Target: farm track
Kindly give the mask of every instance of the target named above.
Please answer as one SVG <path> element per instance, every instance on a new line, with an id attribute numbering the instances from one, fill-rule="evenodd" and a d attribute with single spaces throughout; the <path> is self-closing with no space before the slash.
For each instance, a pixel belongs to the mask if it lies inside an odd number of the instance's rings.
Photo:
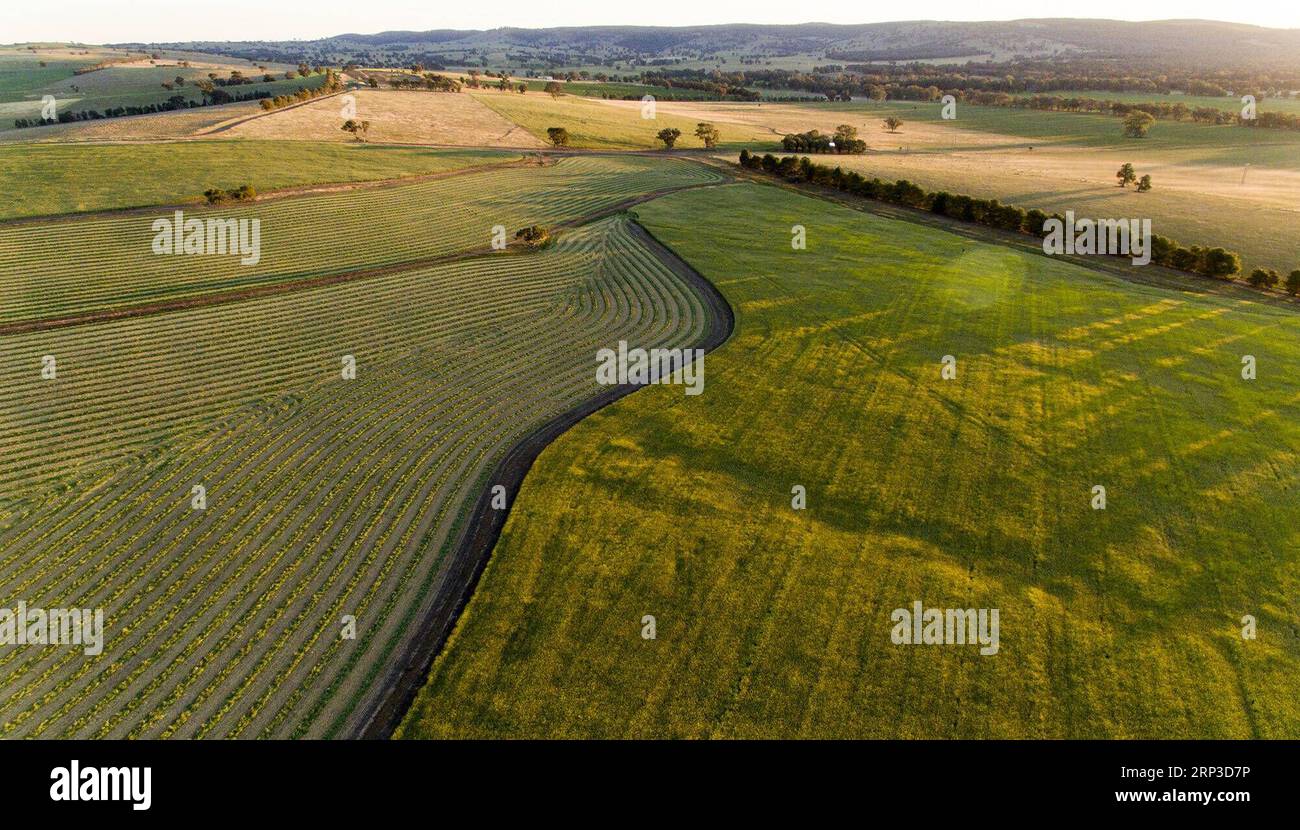
<path id="1" fill-rule="evenodd" d="M 448 571 L 448 589 L 441 592 L 406 656 L 389 674 L 385 693 L 359 722 L 354 737 L 384 739 L 390 737 L 409 708 L 474 591 L 509 515 L 509 504 L 506 510 L 492 509 L 490 488 L 482 489 L 469 520 L 455 544 Z M 516 494 L 536 459 L 554 440 L 583 419 L 636 391 L 640 386 L 627 384 L 616 386 L 553 418 L 517 443 L 502 458 L 489 480 L 505 486 L 508 493 Z M 734 331 L 735 319 L 733 310 L 715 286 L 637 222 L 629 224 L 633 237 L 651 251 L 666 268 L 688 284 L 704 300 L 709 327 L 700 341 L 686 348 L 703 349 L 706 354 L 724 344 Z"/>

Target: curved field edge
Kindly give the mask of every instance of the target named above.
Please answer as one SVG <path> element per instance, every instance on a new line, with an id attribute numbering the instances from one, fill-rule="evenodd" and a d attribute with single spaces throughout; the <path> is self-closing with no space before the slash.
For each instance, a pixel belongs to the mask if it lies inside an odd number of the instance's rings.
<path id="1" fill-rule="evenodd" d="M 669 346 L 696 340 L 706 327 L 700 301 L 628 233 L 626 218 L 614 217 L 560 234 L 551 250 L 525 256 L 497 256 L 275 297 L 5 339 L 6 368 L 16 379 L 31 353 L 59 353 L 59 381 L 16 380 L 4 402 L 7 499 L 0 507 L 0 594 L 52 606 L 106 608 L 106 650 L 91 660 L 68 648 L 9 650 L 0 655 L 4 732 L 14 736 L 310 736 L 345 731 L 432 598 L 456 518 L 473 505 L 481 473 L 533 426 L 599 392 L 590 375 L 594 350 L 622 338 Z M 202 514 L 188 509 L 189 485 L 203 481 L 210 501 Z M 338 378 L 339 352 L 357 355 L 358 376 L 345 384 Z M 356 641 L 338 637 L 339 613 L 358 620 Z M 61 480 L 40 491 L 32 473 L 52 470 Z M 203 360 L 177 360 L 176 342 Z M 129 349 L 103 349 L 105 341 L 129 343 Z M 109 464 L 108 446 L 126 463 Z"/>
<path id="2" fill-rule="evenodd" d="M 551 419 L 511 447 L 492 473 L 481 480 L 481 493 L 451 552 L 449 570 L 452 589 L 439 594 L 433 612 L 423 621 L 420 633 L 400 665 L 390 673 L 387 693 L 358 729 L 359 737 L 379 739 L 393 735 L 412 705 L 436 658 L 447 642 L 491 558 L 492 552 L 510 515 L 513 500 L 540 454 L 554 441 L 584 419 L 644 387 L 633 384 L 619 384 Z M 630 226 L 631 233 L 694 292 L 704 305 L 708 327 L 701 341 L 683 347 L 702 350 L 707 354 L 725 343 L 734 330 L 734 313 L 723 295 L 706 279 L 634 221 Z M 492 508 L 492 487 L 502 485 L 510 496 L 505 510 Z"/>
<path id="3" fill-rule="evenodd" d="M 1294 629 L 1300 570 L 1295 559 L 1300 400 L 1289 380 L 1300 368 L 1293 309 L 1147 285 L 936 230 L 866 215 L 762 185 L 665 196 L 638 209 L 642 222 L 717 285 L 737 312 L 737 332 L 709 361 L 706 394 L 686 401 L 655 388 L 592 416 L 556 441 L 534 465 L 473 600 L 400 730 L 398 737 L 1295 737 L 1300 731 L 1297 687 L 1300 641 Z M 890 612 L 920 599 L 929 607 L 1001 608 L 1001 651 L 985 658 L 975 648 L 894 646 Z M 1242 382 L 1241 354 L 1267 362 L 1271 377 Z M 808 227 L 808 254 L 788 250 L 789 227 Z M 958 355 L 959 381 L 941 382 L 939 357 Z M 1091 509 L 1091 486 L 1108 486 L 1107 510 Z M 789 508 L 794 484 L 807 486 L 808 510 Z M 1260 620 L 1258 640 L 1240 637 L 1245 613 Z M 658 639 L 640 637 L 642 615 L 657 615 Z"/>

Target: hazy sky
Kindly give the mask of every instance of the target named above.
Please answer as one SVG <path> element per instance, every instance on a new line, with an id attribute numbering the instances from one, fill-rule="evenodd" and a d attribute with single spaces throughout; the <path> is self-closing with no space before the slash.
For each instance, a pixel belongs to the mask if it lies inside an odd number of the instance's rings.
<path id="1" fill-rule="evenodd" d="M 529 28 L 574 25 L 696 25 L 722 23 L 797 23 L 801 22 L 864 23 L 903 19 L 950 20 L 1004 20 L 1032 17 L 1092 17 L 1135 20 L 1202 18 L 1300 29 L 1300 2 L 1289 0 L 1097 0 L 1075 4 L 1028 3 L 1023 0 L 927 0 L 903 4 L 795 4 L 765 0 L 652 0 L 648 2 L 587 4 L 508 0 L 482 3 L 410 2 L 403 0 L 319 0 L 306 4 L 272 0 L 225 0 L 199 5 L 171 0 L 71 0 L 36 2 L 6 1 L 0 42 L 55 41 L 105 42 L 207 40 L 308 39 L 350 32 L 371 33 L 388 30 L 422 30 L 442 28 L 487 29 L 506 25 Z"/>

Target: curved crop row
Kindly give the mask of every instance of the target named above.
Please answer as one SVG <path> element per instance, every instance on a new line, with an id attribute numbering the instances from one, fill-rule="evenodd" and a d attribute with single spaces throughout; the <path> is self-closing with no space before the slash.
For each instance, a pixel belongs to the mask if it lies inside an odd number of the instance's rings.
<path id="1" fill-rule="evenodd" d="M 15 737 L 264 737 L 332 734 L 362 711 L 435 595 L 454 530 L 500 455 L 539 424 L 595 393 L 594 353 L 622 338 L 647 346 L 683 346 L 699 338 L 707 322 L 699 299 L 632 238 L 619 217 L 561 234 L 553 248 L 530 256 L 505 253 L 253 301 L 0 339 L 0 369 L 16 379 L 0 402 L 0 480 L 7 498 L 0 534 L 0 603 L 105 609 L 104 653 L 88 657 L 77 647 L 33 646 L 0 650 L 0 734 Z M 58 355 L 57 378 L 40 379 L 40 356 Z M 206 487 L 207 509 L 191 509 L 191 486 Z M 342 356 L 356 357 L 356 380 L 341 378 Z M 340 636 L 345 615 L 357 619 L 355 640 Z"/>

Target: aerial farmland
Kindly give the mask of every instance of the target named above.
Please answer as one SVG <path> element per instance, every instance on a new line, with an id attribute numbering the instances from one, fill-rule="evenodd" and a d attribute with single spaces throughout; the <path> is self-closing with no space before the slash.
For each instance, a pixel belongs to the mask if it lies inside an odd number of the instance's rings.
<path id="1" fill-rule="evenodd" d="M 304 40 L 104 37 L 102 44 L 34 39 L 0 46 L 0 334 L 0 736 L 15 739 L 997 739 L 1300 740 L 1300 30 L 1202 21 L 1088 21 L 782 26 L 395 31 Z"/>

